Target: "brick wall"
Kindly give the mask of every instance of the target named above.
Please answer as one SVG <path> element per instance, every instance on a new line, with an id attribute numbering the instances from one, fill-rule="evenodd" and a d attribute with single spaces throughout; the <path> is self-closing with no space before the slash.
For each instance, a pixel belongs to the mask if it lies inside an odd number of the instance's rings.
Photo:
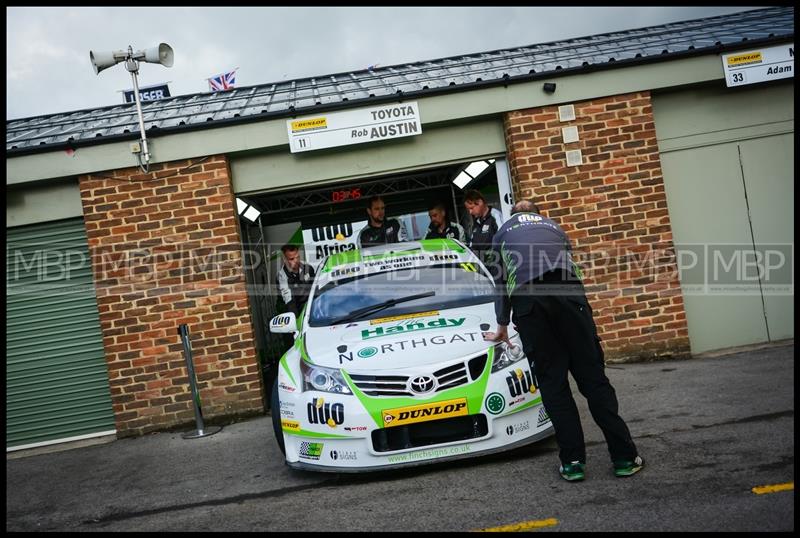
<path id="1" fill-rule="evenodd" d="M 558 222 L 571 238 L 577 263 L 582 267 L 588 296 L 608 360 L 621 361 L 634 357 L 687 356 L 689 352 L 688 334 L 658 149 L 649 91 L 574 103 L 576 120 L 559 122 L 558 106 L 519 110 L 504 115 L 506 142 L 516 199 L 534 199 L 544 214 Z M 584 165 L 567 167 L 565 151 L 582 149 Z M 564 144 L 561 127 L 578 126 L 580 141 Z"/>
<path id="2" fill-rule="evenodd" d="M 257 360 L 242 261 L 239 231 L 227 160 L 220 156 L 151 166 L 147 175 L 135 167 L 79 177 L 79 182 L 87 231 L 118 437 L 131 436 L 182 424 L 195 425 L 190 390 L 178 327 L 184 323 L 188 325 L 204 418 L 263 413 L 263 392 Z"/>

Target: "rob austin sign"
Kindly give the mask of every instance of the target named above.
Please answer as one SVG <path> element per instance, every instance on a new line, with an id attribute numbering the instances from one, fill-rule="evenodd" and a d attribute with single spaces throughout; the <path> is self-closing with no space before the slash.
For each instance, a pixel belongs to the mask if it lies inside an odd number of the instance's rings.
<path id="1" fill-rule="evenodd" d="M 417 102 L 406 102 L 302 117 L 286 122 L 291 152 L 295 153 L 341 146 L 419 135 L 423 132 Z"/>

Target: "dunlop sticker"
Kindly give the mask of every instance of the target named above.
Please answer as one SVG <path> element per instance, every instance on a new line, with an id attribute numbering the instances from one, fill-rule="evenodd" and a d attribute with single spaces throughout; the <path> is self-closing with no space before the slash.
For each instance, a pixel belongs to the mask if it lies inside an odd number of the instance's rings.
<path id="1" fill-rule="evenodd" d="M 738 55 L 730 56 L 727 59 L 727 63 L 729 67 L 741 66 L 746 65 L 761 63 L 763 60 L 761 52 L 751 52 L 747 53 Z"/>
<path id="2" fill-rule="evenodd" d="M 281 420 L 281 426 L 283 430 L 296 431 L 300 431 L 300 424 L 298 421 L 290 420 Z"/>
<path id="3" fill-rule="evenodd" d="M 300 120 L 292 122 L 291 125 L 292 132 L 297 132 L 314 130 L 327 129 L 327 117 L 322 117 L 305 120 Z"/>
<path id="4" fill-rule="evenodd" d="M 373 325 L 395 321 L 405 319 L 417 318 L 418 317 L 435 316 L 439 314 L 439 311 L 429 311 L 427 312 L 423 312 L 382 318 L 371 320 L 370 324 Z"/>
<path id="5" fill-rule="evenodd" d="M 466 398 L 457 399 L 387 410 L 382 411 L 383 424 L 385 428 L 405 425 L 414 423 L 468 415 L 468 410 Z"/>

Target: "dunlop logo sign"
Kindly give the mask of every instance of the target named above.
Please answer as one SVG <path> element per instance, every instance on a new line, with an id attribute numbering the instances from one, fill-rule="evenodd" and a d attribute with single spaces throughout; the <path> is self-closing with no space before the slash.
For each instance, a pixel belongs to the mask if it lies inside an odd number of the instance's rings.
<path id="1" fill-rule="evenodd" d="M 747 53 L 733 56 L 729 56 L 727 59 L 728 66 L 732 67 L 736 67 L 745 65 L 761 63 L 763 60 L 761 52 L 751 52 Z"/>
<path id="2" fill-rule="evenodd" d="M 319 118 L 316 118 L 296 121 L 292 122 L 291 125 L 292 132 L 308 131 L 313 130 L 323 129 L 327 128 L 327 120 L 324 116 Z"/>
<path id="3" fill-rule="evenodd" d="M 393 409 L 382 411 L 383 426 L 386 428 L 405 425 L 415 423 L 459 416 L 464 416 L 468 414 L 468 410 L 466 398 L 457 399 Z"/>

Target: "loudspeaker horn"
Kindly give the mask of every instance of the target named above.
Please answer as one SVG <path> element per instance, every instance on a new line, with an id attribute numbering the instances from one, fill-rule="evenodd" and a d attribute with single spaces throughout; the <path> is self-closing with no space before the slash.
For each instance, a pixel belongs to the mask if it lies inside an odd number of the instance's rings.
<path id="1" fill-rule="evenodd" d="M 90 51 L 90 59 L 96 74 L 107 68 L 111 67 L 117 63 L 124 60 L 126 55 L 125 51 L 104 51 L 98 52 Z"/>
<path id="2" fill-rule="evenodd" d="M 144 51 L 145 55 L 143 61 L 150 63 L 158 63 L 166 67 L 171 67 L 174 62 L 174 53 L 172 48 L 166 43 L 160 43 L 158 46 L 149 48 Z"/>

